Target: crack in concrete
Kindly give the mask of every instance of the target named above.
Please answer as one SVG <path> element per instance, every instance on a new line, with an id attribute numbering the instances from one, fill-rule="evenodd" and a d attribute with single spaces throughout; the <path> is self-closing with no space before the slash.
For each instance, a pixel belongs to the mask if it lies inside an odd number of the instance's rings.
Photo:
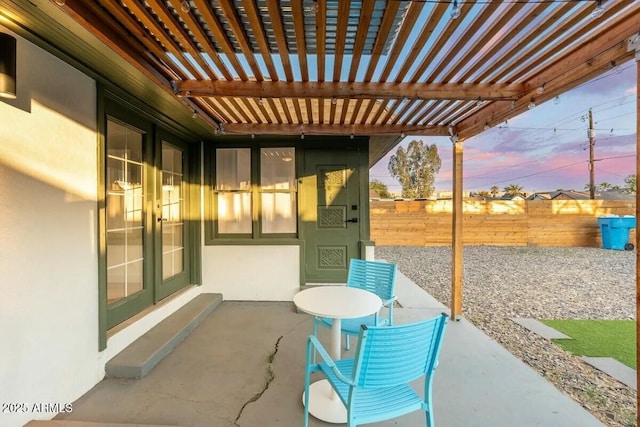
<path id="1" fill-rule="evenodd" d="M 275 378 L 275 376 L 271 367 L 279 348 L 279 344 L 283 336 L 282 334 L 277 340 L 275 344 L 274 350 L 267 358 L 268 362 L 266 370 L 267 374 L 266 380 L 264 386 L 262 390 L 256 394 L 243 404 L 235 420 L 234 421 L 234 425 L 239 426 L 238 422 L 242 415 L 246 407 L 250 404 L 255 402 L 261 398 L 263 394 L 267 391 L 271 383 Z"/>

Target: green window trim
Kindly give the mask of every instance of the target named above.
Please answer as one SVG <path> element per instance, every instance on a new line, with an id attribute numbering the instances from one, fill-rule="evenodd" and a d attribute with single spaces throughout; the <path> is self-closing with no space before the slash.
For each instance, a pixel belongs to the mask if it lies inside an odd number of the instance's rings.
<path id="1" fill-rule="evenodd" d="M 205 178 L 204 188 L 205 218 L 205 245 L 284 245 L 288 244 L 299 245 L 299 227 L 298 212 L 297 177 L 299 155 L 297 146 L 291 142 L 291 138 L 282 138 L 281 140 L 263 141 L 258 142 L 247 139 L 241 142 L 229 143 L 220 143 L 213 146 L 209 144 L 205 146 L 204 156 Z M 235 189 L 224 191 L 217 189 L 216 173 L 217 149 L 250 149 L 250 189 Z M 220 233 L 218 227 L 218 220 L 217 203 L 219 195 L 224 194 L 250 194 L 251 212 L 251 231 L 246 233 Z M 292 186 L 287 189 L 263 188 L 261 184 L 261 149 L 290 148 L 294 150 L 294 155 L 292 161 L 293 169 Z M 265 194 L 293 194 L 295 232 L 289 233 L 280 233 L 274 232 L 268 233 L 263 231 L 262 201 Z"/>

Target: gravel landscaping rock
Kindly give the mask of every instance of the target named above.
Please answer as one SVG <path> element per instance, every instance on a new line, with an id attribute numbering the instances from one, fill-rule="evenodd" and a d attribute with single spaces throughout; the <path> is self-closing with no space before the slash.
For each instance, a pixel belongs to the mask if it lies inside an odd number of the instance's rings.
<path id="1" fill-rule="evenodd" d="M 594 368 L 576 356 L 572 355 L 546 339 L 542 338 L 509 319 L 519 317 L 542 319 L 635 319 L 636 251 L 620 251 L 595 248 L 555 247 L 467 246 L 464 250 L 463 293 L 463 316 L 526 363 L 608 426 L 636 426 L 636 391 Z M 451 294 L 451 247 L 390 247 L 376 247 L 376 258 L 396 263 L 400 271 L 442 303 L 449 305 Z"/>

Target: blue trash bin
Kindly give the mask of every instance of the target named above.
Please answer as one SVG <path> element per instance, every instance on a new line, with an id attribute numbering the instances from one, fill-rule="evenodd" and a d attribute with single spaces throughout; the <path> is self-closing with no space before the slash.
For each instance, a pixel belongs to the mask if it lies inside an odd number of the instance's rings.
<path id="1" fill-rule="evenodd" d="M 625 250 L 634 250 L 634 245 L 629 242 L 629 230 L 636 227 L 636 218 L 632 216 L 619 217 L 617 216 L 598 217 L 598 222 L 601 230 L 602 246 L 604 249 Z"/>

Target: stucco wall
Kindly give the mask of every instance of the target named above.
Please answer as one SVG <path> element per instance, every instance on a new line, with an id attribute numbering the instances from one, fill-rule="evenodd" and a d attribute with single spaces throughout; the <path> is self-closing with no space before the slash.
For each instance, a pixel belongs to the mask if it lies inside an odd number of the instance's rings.
<path id="1" fill-rule="evenodd" d="M 0 371 L 0 402 L 26 403 L 27 413 L 0 413 L 0 426 L 22 425 L 25 420 L 51 417 L 47 413 L 31 412 L 35 403 L 70 403 L 99 379 L 101 374 L 96 362 L 98 351 L 98 276 L 96 246 L 96 93 L 94 81 L 23 39 L 18 38 L 18 99 L 12 100 L 0 99 L 0 245 Z"/>
<path id="2" fill-rule="evenodd" d="M 296 245 L 274 245 L 264 246 L 250 245 L 244 246 L 204 246 L 203 251 L 203 292 L 213 292 L 222 293 L 224 300 L 291 301 L 300 286 L 300 248 Z"/>

